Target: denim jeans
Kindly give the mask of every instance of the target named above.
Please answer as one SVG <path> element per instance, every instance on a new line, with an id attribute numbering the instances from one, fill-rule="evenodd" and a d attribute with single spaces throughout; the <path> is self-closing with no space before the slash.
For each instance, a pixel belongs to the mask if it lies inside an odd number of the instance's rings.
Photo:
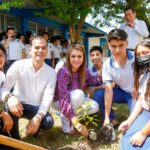
<path id="1" fill-rule="evenodd" d="M 113 90 L 113 99 L 112 103 L 127 103 L 129 107 L 130 111 L 131 113 L 132 111 L 135 103 L 134 100 L 132 98 L 132 94 L 127 92 L 126 92 L 118 87 L 115 87 Z M 93 98 L 99 105 L 100 111 L 101 111 L 103 119 L 105 116 L 105 109 L 104 96 L 105 90 L 103 89 L 99 89 L 101 90 L 98 90 L 94 93 Z M 115 116 L 111 108 L 110 116 L 109 118 L 111 122 L 114 118 L 115 120 Z M 122 109 L 122 113 L 124 113 L 123 111 Z"/>
<path id="2" fill-rule="evenodd" d="M 39 106 L 35 106 L 27 104 L 22 104 L 23 106 L 23 113 L 22 117 L 25 118 L 29 119 L 30 120 L 36 115 L 39 109 Z M 7 103 L 5 105 L 5 111 L 9 112 L 14 122 L 14 125 L 11 131 L 10 132 L 10 133 L 13 138 L 20 139 L 19 130 L 18 122 L 19 118 L 15 116 L 9 111 Z M 50 113 L 48 111 L 47 113 L 42 120 L 39 128 L 42 129 L 47 130 L 51 128 L 52 128 L 52 127 L 54 123 L 53 119 Z"/>

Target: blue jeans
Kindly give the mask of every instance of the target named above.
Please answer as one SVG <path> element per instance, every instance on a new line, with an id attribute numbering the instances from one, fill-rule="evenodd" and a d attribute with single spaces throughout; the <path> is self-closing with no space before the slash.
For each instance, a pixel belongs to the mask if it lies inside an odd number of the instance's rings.
<path id="1" fill-rule="evenodd" d="M 35 106 L 27 104 L 22 104 L 23 106 L 23 113 L 22 117 L 25 118 L 29 119 L 29 120 L 33 118 L 37 113 L 39 109 L 39 106 Z M 10 133 L 13 138 L 20 139 L 19 132 L 18 122 L 19 118 L 15 116 L 9 111 L 7 103 L 5 105 L 5 111 L 9 112 L 14 122 L 14 125 L 11 131 L 10 132 Z M 47 113 L 42 120 L 39 128 L 42 129 L 47 130 L 51 128 L 52 128 L 52 127 L 54 123 L 53 119 L 50 113 L 48 111 Z"/>
<path id="2" fill-rule="evenodd" d="M 115 87 L 113 90 L 113 99 L 112 103 L 127 103 L 129 107 L 130 111 L 130 113 L 133 109 L 134 105 L 134 101 L 132 99 L 132 94 L 130 93 L 128 93 L 118 87 Z M 105 116 L 105 109 L 104 96 L 105 90 L 103 89 L 99 89 L 101 90 L 98 90 L 94 93 L 93 98 L 99 105 L 100 110 L 102 114 L 103 119 Z M 111 108 L 110 117 L 109 116 L 110 120 L 111 122 L 114 118 L 115 120 L 115 116 Z"/>

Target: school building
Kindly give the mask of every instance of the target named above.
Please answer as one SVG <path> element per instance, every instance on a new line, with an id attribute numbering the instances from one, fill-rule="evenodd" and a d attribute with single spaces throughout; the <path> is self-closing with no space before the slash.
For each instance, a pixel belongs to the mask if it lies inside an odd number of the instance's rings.
<path id="1" fill-rule="evenodd" d="M 35 35 L 39 35 L 44 31 L 48 32 L 50 36 L 51 37 L 57 35 L 61 36 L 66 39 L 69 39 L 70 37 L 69 32 L 68 25 L 53 20 L 49 20 L 45 18 L 34 15 L 35 9 L 26 8 L 22 9 L 16 9 L 12 8 L 9 12 L 1 12 L 0 15 L 0 32 L 4 31 L 7 27 L 8 26 L 13 26 L 16 30 L 16 32 L 25 33 L 26 31 L 30 31 Z M 85 22 L 81 34 L 81 43 L 85 46 L 87 57 L 87 62 L 88 66 L 90 64 L 89 55 L 89 50 L 92 46 L 97 45 L 102 47 L 104 51 L 104 56 L 108 57 L 109 53 L 107 46 L 107 42 L 106 37 L 107 33 Z"/>

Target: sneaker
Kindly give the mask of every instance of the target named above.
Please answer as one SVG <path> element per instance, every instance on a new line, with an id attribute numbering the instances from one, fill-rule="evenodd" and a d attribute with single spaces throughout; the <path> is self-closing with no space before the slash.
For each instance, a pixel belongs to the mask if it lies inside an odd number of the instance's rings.
<path id="1" fill-rule="evenodd" d="M 74 126 L 72 124 L 70 120 L 68 120 L 68 118 L 64 116 L 61 112 L 57 112 L 57 114 L 60 118 L 61 119 L 62 127 L 63 132 L 69 134 L 73 134 L 74 132 Z"/>

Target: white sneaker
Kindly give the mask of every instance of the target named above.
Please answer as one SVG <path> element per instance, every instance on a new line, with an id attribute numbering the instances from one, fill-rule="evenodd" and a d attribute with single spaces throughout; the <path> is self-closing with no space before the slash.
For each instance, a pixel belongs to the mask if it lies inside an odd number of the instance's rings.
<path id="1" fill-rule="evenodd" d="M 74 127 L 71 122 L 72 121 L 69 121 L 67 117 L 64 116 L 61 112 L 57 112 L 57 115 L 60 116 L 62 125 L 62 129 L 64 133 L 71 134 L 75 133 L 74 132 Z"/>

